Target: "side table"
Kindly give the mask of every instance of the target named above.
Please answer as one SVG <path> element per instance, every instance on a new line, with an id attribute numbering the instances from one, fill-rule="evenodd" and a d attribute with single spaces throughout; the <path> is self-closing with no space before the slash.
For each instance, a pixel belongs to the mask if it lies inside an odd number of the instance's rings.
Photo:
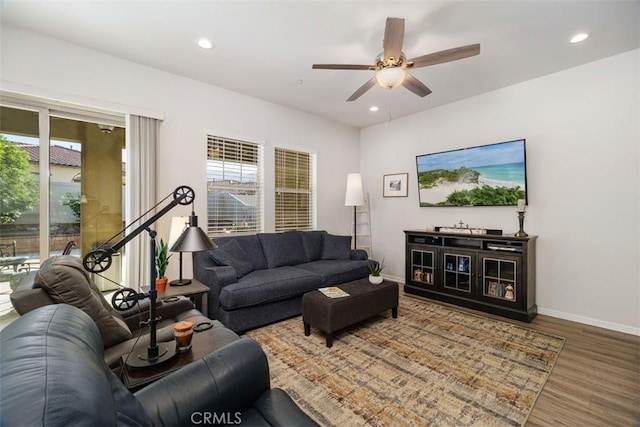
<path id="1" fill-rule="evenodd" d="M 190 284 L 182 286 L 171 286 L 168 283 L 164 292 L 158 292 L 158 298 L 166 298 L 174 296 L 182 296 L 191 297 L 195 304 L 197 309 L 203 313 L 204 315 L 208 317 L 207 310 L 208 312 L 208 299 L 209 287 L 202 283 L 194 279 L 190 279 L 192 280 Z M 148 286 L 146 289 L 148 292 Z"/>
<path id="2" fill-rule="evenodd" d="M 120 363 L 121 370 L 120 373 L 121 379 L 127 388 L 133 392 L 153 382 L 158 380 L 188 364 L 198 360 L 210 353 L 215 351 L 240 338 L 232 331 L 226 328 L 215 324 L 218 322 L 212 320 L 213 327 L 207 330 L 200 332 L 194 332 L 192 340 L 192 347 L 188 351 L 180 352 L 174 357 L 165 362 L 152 367 L 138 368 L 131 368 L 125 364 L 127 357 L 135 357 L 135 350 L 122 356 Z M 140 342 L 134 349 L 139 349 L 147 345 L 147 342 Z"/>

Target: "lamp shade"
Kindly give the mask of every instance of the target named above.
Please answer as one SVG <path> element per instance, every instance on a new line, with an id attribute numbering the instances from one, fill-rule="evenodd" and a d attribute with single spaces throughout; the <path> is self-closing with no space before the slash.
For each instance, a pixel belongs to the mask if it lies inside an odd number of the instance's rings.
<path id="1" fill-rule="evenodd" d="M 189 216 L 174 216 L 172 218 L 168 242 L 168 247 L 172 248 L 175 243 L 182 234 L 187 228 L 189 225 Z"/>
<path id="2" fill-rule="evenodd" d="M 192 214 L 189 218 L 189 225 L 182 233 L 171 247 L 169 251 L 176 252 L 195 252 L 217 248 L 215 244 L 197 224 L 197 216 Z"/>
<path id="3" fill-rule="evenodd" d="M 404 80 L 407 74 L 405 69 L 400 67 L 386 67 L 388 68 L 383 68 L 377 71 L 375 76 L 377 81 L 379 85 L 385 88 L 394 88 L 400 85 Z"/>
<path id="4" fill-rule="evenodd" d="M 364 205 L 364 196 L 362 180 L 360 173 L 349 173 L 347 177 L 347 181 L 345 199 L 345 206 L 360 206 Z"/>

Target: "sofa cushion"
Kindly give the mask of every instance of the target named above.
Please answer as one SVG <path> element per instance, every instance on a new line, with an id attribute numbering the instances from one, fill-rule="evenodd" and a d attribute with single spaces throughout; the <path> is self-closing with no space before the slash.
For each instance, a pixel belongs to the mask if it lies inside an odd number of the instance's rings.
<path id="1" fill-rule="evenodd" d="M 322 286 L 333 286 L 367 277 L 369 275 L 368 260 L 319 260 L 312 262 L 298 265 L 297 268 L 306 270 L 322 278 Z"/>
<path id="2" fill-rule="evenodd" d="M 34 286 L 44 289 L 55 303 L 62 303 L 72 305 L 87 313 L 95 322 L 102 337 L 105 348 L 115 345 L 132 337 L 130 329 L 103 296 L 87 272 L 83 267 L 80 259 L 70 255 L 62 255 L 49 258 L 44 262 L 34 278 Z"/>
<path id="3" fill-rule="evenodd" d="M 306 255 L 300 231 L 288 231 L 280 233 L 264 233 L 258 234 L 269 269 L 285 266 L 291 266 L 306 262 Z"/>
<path id="4" fill-rule="evenodd" d="M 241 279 L 236 283 L 225 286 L 222 290 L 219 297 L 220 305 L 227 310 L 232 310 L 245 307 L 254 306 L 276 301 L 288 299 L 318 288 L 322 283 L 320 277 L 308 271 L 289 266 L 285 266 L 274 269 L 258 270 L 252 272 Z"/>
<path id="5" fill-rule="evenodd" d="M 253 264 L 255 270 L 267 268 L 267 263 L 263 251 L 262 245 L 257 235 L 236 235 L 220 237 L 215 239 L 215 243 L 222 246 L 231 241 L 236 241 L 246 253 Z"/>
<path id="6" fill-rule="evenodd" d="M 328 234 L 323 237 L 323 246 L 321 259 L 325 260 L 350 259 L 351 241 L 351 236 L 340 236 Z"/>
<path id="7" fill-rule="evenodd" d="M 322 255 L 322 250 L 323 246 L 324 236 L 328 234 L 326 231 L 305 231 L 300 233 L 301 234 L 307 262 L 315 261 L 321 259 Z"/>
<path id="8" fill-rule="evenodd" d="M 209 252 L 211 258 L 220 265 L 225 265 L 233 267 L 238 278 L 242 277 L 254 270 L 255 266 L 249 256 L 236 240 L 229 240 L 222 245 L 214 249 Z"/>

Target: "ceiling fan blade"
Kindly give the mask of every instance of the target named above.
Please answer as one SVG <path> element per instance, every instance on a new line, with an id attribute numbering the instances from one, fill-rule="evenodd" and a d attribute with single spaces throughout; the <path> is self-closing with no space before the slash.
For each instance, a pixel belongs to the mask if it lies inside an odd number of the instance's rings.
<path id="1" fill-rule="evenodd" d="M 347 102 L 354 101 L 364 94 L 376 84 L 376 80 L 375 77 L 373 77 L 352 94 L 347 100 Z"/>
<path id="2" fill-rule="evenodd" d="M 418 96 L 423 97 L 433 92 L 429 88 L 416 78 L 408 73 L 407 75 L 402 83 L 403 86 Z"/>
<path id="3" fill-rule="evenodd" d="M 340 64 L 313 64 L 311 69 L 318 69 L 341 70 L 374 70 L 375 68 L 374 66 L 366 65 L 362 65 Z"/>
<path id="4" fill-rule="evenodd" d="M 392 18 L 388 17 L 386 20 L 386 24 L 384 38 L 383 42 L 384 58 L 386 60 L 393 58 L 391 62 L 395 65 L 398 61 L 401 55 L 404 35 L 404 19 L 400 18 Z"/>
<path id="5" fill-rule="evenodd" d="M 410 59 L 407 64 L 408 67 L 416 68 L 434 65 L 453 61 L 477 55 L 480 53 L 480 44 L 474 44 L 441 51 Z"/>

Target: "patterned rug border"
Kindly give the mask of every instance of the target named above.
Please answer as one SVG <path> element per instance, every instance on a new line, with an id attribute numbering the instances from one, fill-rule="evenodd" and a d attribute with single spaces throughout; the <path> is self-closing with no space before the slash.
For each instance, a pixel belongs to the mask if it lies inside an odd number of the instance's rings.
<path id="1" fill-rule="evenodd" d="M 416 295 L 405 293 L 401 289 L 399 297 L 414 300 L 418 302 L 435 305 L 448 309 L 462 313 L 466 315 L 473 316 L 482 319 L 487 319 L 506 324 L 519 329 L 533 332 L 556 339 L 561 340 L 563 344 L 560 349 L 558 356 L 564 345 L 567 339 L 561 336 L 534 329 L 520 324 L 512 323 L 504 318 L 491 316 L 498 316 L 487 313 L 488 314 L 483 314 L 476 312 L 471 309 L 466 310 L 464 308 L 442 302 L 421 297 Z"/>
<path id="2" fill-rule="evenodd" d="M 566 338 L 555 334 L 553 334 L 527 327 L 523 325 L 513 323 L 499 318 L 491 317 L 488 315 L 484 315 L 471 311 L 471 309 L 468 311 L 450 304 L 443 303 L 438 301 L 428 299 L 418 296 L 400 291 L 400 295 L 410 299 L 429 304 L 437 305 L 444 308 L 460 312 L 470 316 L 473 316 L 484 319 L 490 319 L 498 322 L 505 323 L 513 327 L 528 331 L 530 331 L 559 340 L 561 343 L 555 358 L 550 366 L 549 372 L 547 373 L 542 386 L 539 390 L 522 424 L 523 427 L 529 418 L 537 402 L 537 401 L 545 387 L 552 372 L 555 367 L 566 342 Z"/>
<path id="3" fill-rule="evenodd" d="M 526 389 L 517 389 L 516 395 L 519 395 L 521 391 L 525 393 L 526 397 L 520 398 L 511 402 L 515 406 L 511 409 L 501 409 L 507 412 L 503 415 L 495 415 L 499 417 L 495 421 L 495 425 L 525 425 L 552 372 L 555 367 L 562 350 L 566 342 L 564 337 L 534 329 L 489 315 L 485 315 L 446 304 L 405 293 L 400 290 L 400 299 L 399 316 L 402 316 L 403 308 L 403 300 L 406 309 L 410 312 L 416 310 L 415 306 L 426 305 L 429 311 L 438 311 L 451 312 L 452 316 L 460 316 L 463 320 L 468 322 L 469 318 L 474 319 L 478 319 L 480 324 L 487 324 L 498 326 L 496 335 L 501 335 L 505 333 L 512 335 L 514 340 L 524 337 L 532 336 L 545 337 L 555 343 L 548 343 L 553 348 L 548 348 L 544 349 L 545 353 L 540 350 L 540 357 L 537 359 L 538 353 L 534 350 L 533 355 L 524 352 L 520 349 L 514 350 L 519 352 L 520 356 L 524 355 L 528 358 L 544 363 L 543 368 L 533 387 L 528 386 L 525 381 Z M 295 317 L 273 324 L 247 332 L 246 335 L 255 339 L 261 344 L 269 360 L 270 366 L 275 366 L 271 373 L 274 386 L 280 386 L 286 390 L 290 395 L 310 416 L 323 425 L 332 425 L 330 420 L 333 415 L 329 415 L 327 419 L 319 408 L 320 405 L 327 405 L 328 403 L 319 403 L 317 399 L 333 400 L 335 404 L 343 401 L 339 393 L 333 393 L 324 386 L 315 382 L 312 377 L 318 373 L 307 373 L 312 379 L 306 378 L 300 373 L 298 369 L 294 369 L 293 366 L 301 366 L 285 358 L 282 359 L 276 356 L 278 353 L 277 349 L 289 347 L 299 349 L 294 342 L 280 343 L 279 339 L 289 330 L 297 335 L 298 326 L 293 326 L 299 322 L 299 335 L 303 335 L 302 330 L 302 323 L 301 316 L 295 316 Z M 343 342 L 360 339 L 364 342 L 375 347 L 376 344 L 367 340 L 368 337 L 359 337 L 360 328 L 367 328 L 372 325 L 375 328 L 376 323 L 390 318 L 390 314 L 385 312 L 359 324 L 339 332 L 336 336 L 337 340 L 334 343 L 334 348 L 340 345 L 341 339 Z M 334 349 L 326 349 L 324 341 L 324 334 L 312 328 L 312 335 L 301 340 L 302 345 L 311 344 L 312 348 L 299 351 L 305 351 L 309 350 L 307 356 L 319 358 L 313 365 L 317 365 L 321 364 L 330 357 L 336 357 L 336 353 L 325 353 L 323 358 L 323 351 L 330 351 Z M 355 422 L 359 422 L 359 425 L 369 425 L 384 422 L 373 418 L 373 422 L 365 411 L 366 408 L 352 407 L 346 405 L 345 408 L 340 408 L 340 416 L 344 417 L 351 413 L 352 409 L 356 411 L 354 414 L 358 417 Z M 433 325 L 427 325 L 434 328 L 432 332 L 443 332 L 438 328 L 442 318 L 443 325 L 450 319 L 442 317 L 433 320 Z M 311 394 L 308 389 L 304 397 L 299 394 L 294 387 L 300 389 L 303 385 L 290 381 L 303 381 L 307 387 L 312 387 Z M 432 371 L 432 375 L 444 376 L 447 382 L 456 381 L 457 375 L 451 377 L 445 372 Z M 421 319 L 418 314 L 416 317 L 407 316 L 407 324 L 401 326 L 405 328 L 410 328 L 411 324 Z M 498 350 L 502 350 L 502 346 L 510 347 L 512 343 L 497 343 L 498 339 L 496 336 L 496 344 Z M 389 347 L 379 346 L 378 348 L 384 352 L 388 351 L 395 356 L 394 349 Z M 494 399 L 499 399 L 489 403 L 495 405 L 500 403 L 500 390 L 498 390 L 498 394 L 494 395 Z M 322 376 L 336 375 L 337 371 L 331 371 L 321 371 Z M 479 403 L 480 406 L 485 412 L 484 416 L 491 412 L 491 408 Z M 384 358 L 389 356 L 377 355 L 373 357 L 377 360 L 388 361 Z M 457 333 L 454 329 L 461 326 L 454 323 L 451 327 L 454 334 Z M 417 345 L 414 350 L 420 352 L 424 349 Z M 480 392 L 485 394 L 492 389 L 481 389 Z M 503 360 L 512 363 L 516 363 L 516 361 L 509 358 Z M 276 379 L 274 376 L 274 371 L 282 373 Z M 495 355 L 483 354 L 483 358 L 492 357 Z M 431 336 L 431 331 L 424 330 L 426 335 Z M 493 378 L 488 376 L 489 380 L 495 382 L 498 378 Z M 443 359 L 443 365 L 448 364 L 448 359 Z M 460 362 L 468 362 L 468 360 L 462 358 Z M 321 396 L 315 396 L 315 390 Z M 473 406 L 477 406 L 472 397 Z M 446 412 L 443 416 L 452 416 Z M 471 336 L 470 339 L 477 339 L 477 337 Z M 487 379 L 481 376 L 480 381 Z M 323 394 L 331 393 L 323 398 Z M 380 412 L 387 411 L 384 407 Z M 284 325 L 279 330 L 278 325 Z M 469 328 L 472 334 L 474 328 Z M 430 369 L 425 363 L 425 369 Z M 429 388 L 434 386 L 429 382 Z M 443 330 L 448 333 L 446 326 Z M 426 402 L 426 404 L 433 404 L 433 402 Z M 407 306 L 407 304 L 413 304 L 414 306 Z M 528 368 L 533 370 L 533 365 Z M 417 397 L 423 397 L 419 393 Z M 513 410 L 517 414 L 513 416 Z M 513 343 L 514 348 L 518 345 Z M 415 360 L 410 363 L 417 363 Z M 376 387 L 369 387 L 373 390 Z M 301 339 L 296 335 L 296 339 Z M 384 340 L 381 336 L 379 340 Z M 523 405 L 522 401 L 528 405 Z M 275 352 L 272 356 L 271 351 Z M 333 386 L 337 388 L 338 384 Z M 437 421 L 433 424 L 439 424 Z M 472 325 L 474 322 L 467 324 Z M 443 403 L 448 404 L 445 400 Z M 404 351 L 408 351 L 405 347 Z M 351 385 L 355 386 L 355 382 Z M 398 397 L 402 398 L 402 394 Z M 438 405 L 441 403 L 436 401 Z M 466 324 L 464 328 L 466 331 Z"/>

